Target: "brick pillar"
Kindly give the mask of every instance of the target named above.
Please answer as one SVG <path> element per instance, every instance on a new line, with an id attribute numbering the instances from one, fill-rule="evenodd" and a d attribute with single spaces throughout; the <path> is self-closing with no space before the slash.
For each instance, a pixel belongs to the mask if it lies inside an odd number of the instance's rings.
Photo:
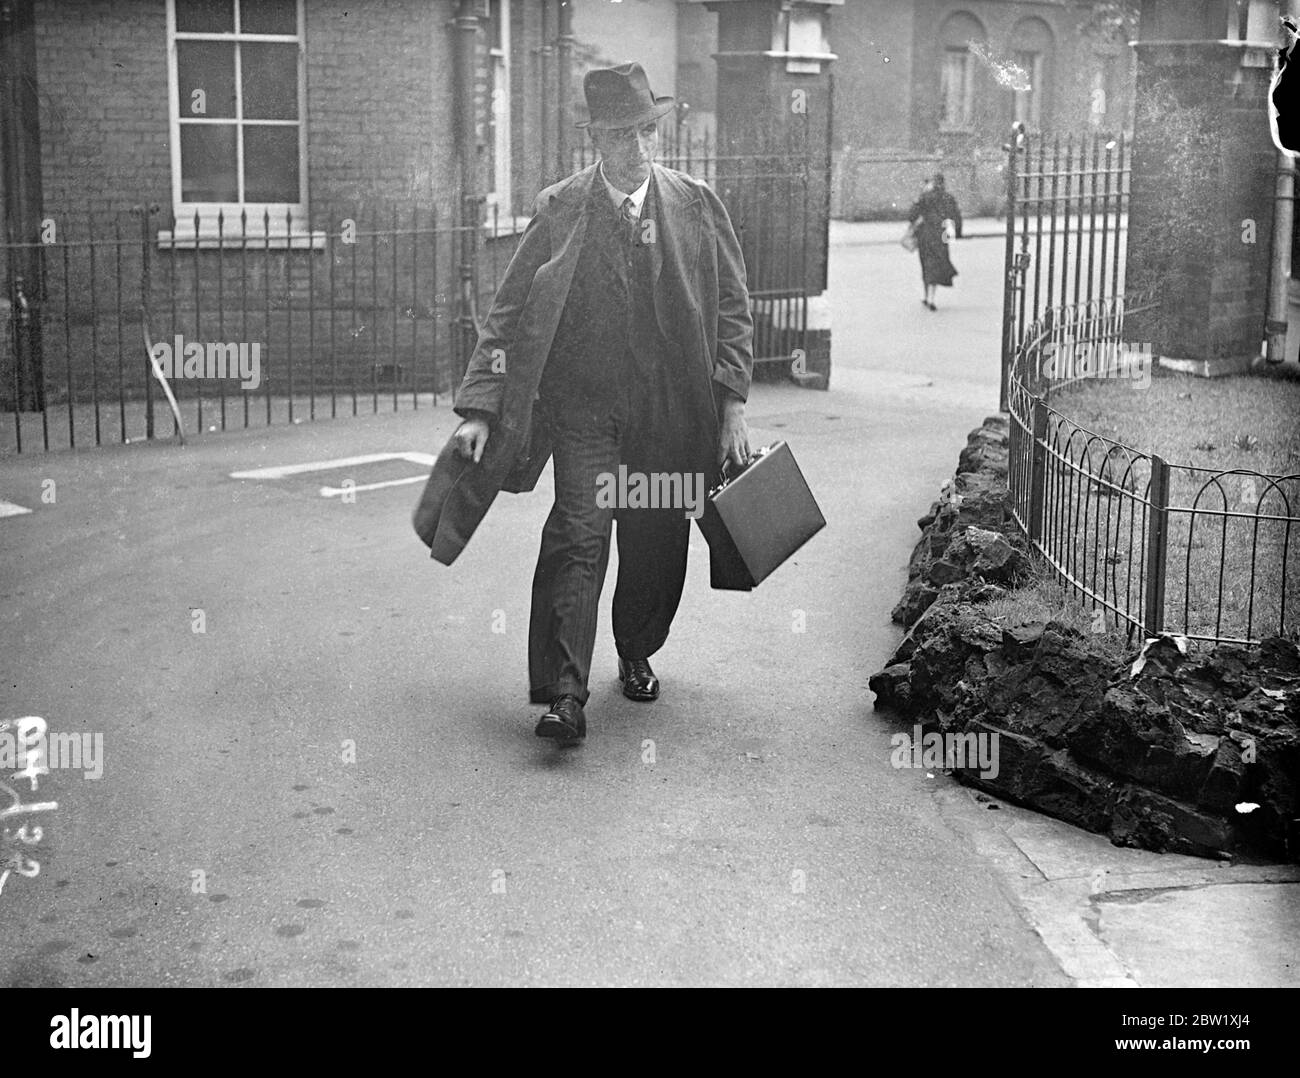
<path id="1" fill-rule="evenodd" d="M 1267 97 L 1277 42 L 1246 36 L 1277 32 L 1251 6 L 1249 28 L 1238 4 L 1191 5 L 1177 0 L 1144 0 L 1137 56 L 1136 114 L 1125 293 L 1130 296 L 1148 289 L 1161 301 L 1159 309 L 1127 320 L 1125 337 L 1150 343 L 1164 366 L 1209 376 L 1247 369 L 1258 359 L 1265 334 L 1276 156 L 1270 133 Z"/>
<path id="2" fill-rule="evenodd" d="M 757 272 L 749 283 L 752 292 L 807 291 L 808 300 L 804 355 L 785 367 L 799 381 L 826 389 L 830 370 L 830 309 L 826 293 L 830 203 L 831 65 L 835 58 L 829 47 L 831 12 L 842 0 L 701 0 L 718 18 L 716 131 L 720 162 L 717 185 L 737 221 Z M 728 168 L 726 156 L 783 156 L 806 166 L 807 184 L 800 178 L 754 180 L 754 163 L 742 161 Z M 755 325 L 760 339 L 781 339 L 780 331 L 803 317 L 779 302 L 758 304 Z M 764 338 L 764 323 L 779 332 Z"/>

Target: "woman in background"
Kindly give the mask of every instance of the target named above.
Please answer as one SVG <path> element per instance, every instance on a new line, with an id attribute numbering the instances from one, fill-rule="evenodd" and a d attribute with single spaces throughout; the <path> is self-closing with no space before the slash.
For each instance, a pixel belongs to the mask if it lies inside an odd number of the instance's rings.
<path id="1" fill-rule="evenodd" d="M 909 218 L 913 223 L 924 284 L 923 304 L 933 311 L 937 309 L 934 301 L 937 285 L 949 287 L 958 272 L 949 260 L 948 243 L 950 238 L 962 238 L 962 219 L 956 200 L 946 189 L 943 174 L 935 174 L 930 184 L 925 188 L 909 212 Z"/>

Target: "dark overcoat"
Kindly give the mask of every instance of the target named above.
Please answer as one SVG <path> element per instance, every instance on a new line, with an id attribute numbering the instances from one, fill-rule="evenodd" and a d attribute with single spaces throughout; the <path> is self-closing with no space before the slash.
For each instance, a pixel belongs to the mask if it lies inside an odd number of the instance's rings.
<path id="1" fill-rule="evenodd" d="M 474 464 L 458 455 L 451 440 L 443 447 L 413 518 L 416 529 L 437 560 L 449 566 L 463 549 L 499 492 L 532 490 L 551 453 L 545 423 L 533 421 L 533 407 L 584 240 L 593 185 L 603 182 L 594 164 L 542 191 L 482 327 L 455 402 L 456 413 L 486 412 L 495 417 L 481 462 Z M 700 447 L 700 459 L 716 459 L 718 436 L 718 384 L 746 401 L 752 373 L 752 326 L 742 253 L 724 205 L 708 186 L 681 172 L 654 164 L 651 171 L 659 212 L 650 245 L 656 317 L 666 340 L 681 350 L 692 443 Z"/>
<path id="2" fill-rule="evenodd" d="M 953 220 L 956 238 L 962 238 L 962 219 L 956 199 L 946 190 L 933 189 L 924 193 L 909 211 L 909 218 L 915 225 L 914 231 L 924 284 L 950 287 L 958 272 L 951 262 L 949 248 L 944 236 L 943 221 Z"/>

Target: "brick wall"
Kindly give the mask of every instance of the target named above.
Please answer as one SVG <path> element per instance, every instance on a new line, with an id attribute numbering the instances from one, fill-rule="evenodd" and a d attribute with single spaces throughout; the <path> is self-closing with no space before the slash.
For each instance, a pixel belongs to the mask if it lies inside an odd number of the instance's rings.
<path id="1" fill-rule="evenodd" d="M 305 6 L 308 195 L 311 202 L 441 201 L 447 204 L 455 182 L 452 42 L 447 23 L 453 8 L 452 0 L 387 0 L 382 4 L 358 4 L 340 0 L 311 0 Z M 42 0 L 36 6 L 45 200 L 52 213 L 75 207 L 96 211 L 121 209 L 140 202 L 172 203 L 168 110 L 166 12 L 165 0 L 121 0 L 110 5 L 94 0 Z"/>
<path id="2" fill-rule="evenodd" d="M 905 150 L 841 149 L 834 154 L 831 217 L 843 220 L 903 220 L 919 194 L 921 181 L 938 172 L 944 173 L 947 189 L 954 195 L 965 216 L 999 215 L 1005 212 L 1005 154 L 997 148 L 976 147 L 972 149 L 927 153 Z"/>
<path id="3" fill-rule="evenodd" d="M 448 209 L 456 182 L 454 135 L 454 43 L 448 22 L 455 10 L 451 0 L 386 0 L 382 3 L 357 3 L 346 0 L 310 0 L 306 5 L 307 95 L 310 194 L 312 198 L 436 202 Z"/>
<path id="4" fill-rule="evenodd" d="M 830 20 L 830 49 L 840 57 L 833 65 L 836 98 L 835 145 L 845 153 L 866 148 L 906 148 L 912 144 L 908 102 L 913 89 L 913 30 L 915 20 L 911 4 L 890 0 L 859 0 L 832 9 Z"/>
<path id="5" fill-rule="evenodd" d="M 122 209 L 141 202 L 171 203 L 167 86 L 166 9 L 162 0 L 126 0 L 110 5 L 88 0 L 41 0 L 36 5 L 37 66 L 40 85 L 44 203 L 54 215 L 75 208 L 102 211 Z"/>
<path id="6" fill-rule="evenodd" d="M 148 378 L 141 333 L 141 285 L 146 256 L 151 266 L 150 328 L 156 341 L 180 332 L 187 340 L 260 342 L 275 393 L 317 382 L 370 385 L 378 366 L 397 385 L 447 388 L 452 370 L 450 333 L 455 314 L 454 251 L 449 232 L 457 182 L 454 127 L 453 0 L 393 0 L 371 4 L 310 0 L 305 4 L 307 179 L 312 228 L 334 234 L 327 250 L 165 250 L 141 240 L 140 219 L 125 212 L 135 204 L 157 203 L 163 212 L 150 219 L 150 234 L 171 226 L 172 190 L 169 137 L 165 0 L 39 0 L 36 13 L 44 207 L 56 225 L 56 245 L 46 249 L 47 293 L 43 307 L 45 381 L 52 402 L 103 393 L 134 395 Z M 0 342 L 0 378 L 13 368 L 8 332 Z M 353 246 L 339 240 L 340 228 L 349 217 L 361 235 Z M 429 230 L 436 211 L 440 234 L 411 236 L 412 227 Z M 84 241 L 98 239 L 93 256 Z"/>

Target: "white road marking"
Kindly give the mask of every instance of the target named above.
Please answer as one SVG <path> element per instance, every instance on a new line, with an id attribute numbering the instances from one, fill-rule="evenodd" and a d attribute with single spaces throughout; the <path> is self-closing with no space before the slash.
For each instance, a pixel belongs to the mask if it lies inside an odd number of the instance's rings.
<path id="1" fill-rule="evenodd" d="M 0 518 L 28 514 L 32 513 L 31 509 L 12 503 L 6 501 L 0 500 Z"/>
<path id="2" fill-rule="evenodd" d="M 436 455 L 417 452 L 390 452 L 365 455 L 243 471 L 230 473 L 230 477 L 236 479 L 277 479 L 299 474 L 352 467 L 392 460 L 403 460 L 416 464 L 432 467 L 436 460 Z"/>
<path id="3" fill-rule="evenodd" d="M 423 475 L 412 477 L 352 486 L 343 488 L 324 486 L 319 489 L 322 497 L 333 497 L 350 492 L 354 493 L 414 483 L 425 482 L 429 477 Z"/>
<path id="4" fill-rule="evenodd" d="M 265 479 L 274 480 L 307 473 L 356 467 L 394 460 L 400 460 L 431 468 L 436 462 L 436 455 L 418 452 L 391 452 L 370 454 L 290 465 L 263 468 L 230 473 L 230 477 L 236 479 Z M 418 476 L 343 487 L 323 486 L 319 489 L 320 495 L 325 498 L 427 481 L 427 474 Z"/>

